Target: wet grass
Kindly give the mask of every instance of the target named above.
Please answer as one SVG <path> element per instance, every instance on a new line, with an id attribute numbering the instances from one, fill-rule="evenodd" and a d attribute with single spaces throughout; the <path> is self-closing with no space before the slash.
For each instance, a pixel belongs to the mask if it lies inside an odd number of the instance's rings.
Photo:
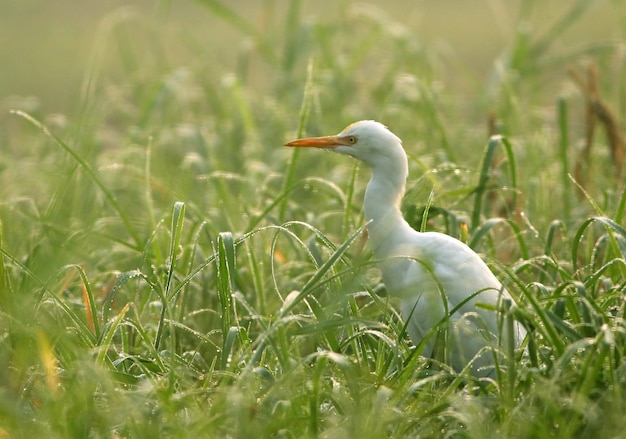
<path id="1" fill-rule="evenodd" d="M 124 80 L 106 80 L 98 75 L 101 62 L 93 62 L 78 110 L 63 117 L 26 111 L 20 104 L 7 120 L 1 171 L 0 238 L 0 432 L 11 437 L 476 437 L 559 437 L 620 436 L 623 428 L 625 343 L 626 233 L 623 227 L 626 192 L 613 166 L 611 137 L 594 136 L 593 148 L 576 148 L 589 130 L 585 97 L 567 74 L 566 66 L 593 60 L 598 72 L 599 102 L 620 115 L 623 40 L 600 41 L 576 50 L 551 51 L 551 43 L 577 26 L 594 2 L 570 2 L 545 32 L 535 35 L 525 25 L 511 29 L 511 45 L 489 81 L 462 95 L 448 89 L 443 79 L 452 76 L 440 48 L 421 45 L 416 35 L 374 9 L 345 4 L 336 20 L 304 19 L 298 0 L 274 18 L 274 32 L 259 32 L 252 21 L 219 2 L 205 1 L 207 17 L 217 18 L 251 40 L 238 54 L 238 68 L 225 72 L 202 65 L 169 66 L 167 75 L 153 75 L 141 65 L 151 42 L 127 46 Z M 368 175 L 357 163 L 329 154 L 302 155 L 280 145 L 299 135 L 333 134 L 355 119 L 377 118 L 402 137 L 410 159 L 411 175 L 403 211 L 414 227 L 443 231 L 464 240 L 482 254 L 521 306 L 511 315 L 529 330 L 525 350 L 509 354 L 493 378 L 479 380 L 440 365 L 434 368 L 407 339 L 393 299 L 384 294 L 374 262 L 362 241 L 362 195 Z M 595 158 L 582 183 L 572 175 L 581 150 Z M 533 18 L 542 5 L 523 1 L 518 25 Z M 112 26 L 107 37 L 125 39 L 129 28 Z M 251 64 L 269 73 L 259 89 Z M 625 8 L 616 2 L 607 7 L 624 16 Z M 596 125 L 616 135 L 620 126 L 610 126 Z"/>

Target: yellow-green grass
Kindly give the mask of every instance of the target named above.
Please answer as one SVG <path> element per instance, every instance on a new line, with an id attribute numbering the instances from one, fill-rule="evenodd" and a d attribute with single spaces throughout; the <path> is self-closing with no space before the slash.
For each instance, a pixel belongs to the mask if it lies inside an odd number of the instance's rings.
<path id="1" fill-rule="evenodd" d="M 12 56 L 42 62 L 34 74 L 8 67 L 2 86 L 0 181 L 0 436 L 16 437 L 488 437 L 612 437 L 622 435 L 624 404 L 624 297 L 626 282 L 623 182 L 616 176 L 602 124 L 597 124 L 591 164 L 582 189 L 573 175 L 586 130 L 584 95 L 566 71 L 570 65 L 583 72 L 590 61 L 598 65 L 600 97 L 618 118 L 621 113 L 625 7 L 619 2 L 431 2 L 439 5 L 379 2 L 376 7 L 350 3 L 261 2 L 255 6 L 205 0 L 194 3 L 138 2 L 131 9 L 104 2 L 94 10 L 67 1 L 37 9 L 34 2 L 12 3 L 6 17 L 20 17 L 30 30 Z M 362 248 L 362 195 L 368 175 L 356 162 L 317 150 L 302 154 L 280 146 L 293 136 L 335 133 L 352 120 L 378 118 L 404 139 L 412 171 L 403 210 L 413 226 L 439 230 L 465 240 L 485 258 L 521 306 L 512 313 L 504 312 L 503 325 L 518 319 L 530 332 L 523 351 L 506 353 L 493 378 L 480 381 L 424 359 L 407 338 L 391 297 L 386 296 L 368 248 Z M 34 31 L 72 17 L 58 41 Z"/>

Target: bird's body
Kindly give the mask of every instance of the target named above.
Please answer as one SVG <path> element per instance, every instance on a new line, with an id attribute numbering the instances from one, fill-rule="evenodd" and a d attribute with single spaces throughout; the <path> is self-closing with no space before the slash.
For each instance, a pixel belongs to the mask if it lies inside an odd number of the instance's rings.
<path id="1" fill-rule="evenodd" d="M 444 353 L 452 366 L 459 371 L 472 360 L 472 372 L 477 376 L 492 374 L 493 353 L 487 349 L 477 356 L 485 346 L 497 347 L 500 340 L 512 337 L 518 346 L 526 332 L 516 323 L 513 335 L 500 329 L 497 312 L 488 307 L 476 307 L 477 302 L 497 308 L 504 298 L 513 300 L 480 257 L 461 241 L 441 233 L 414 231 L 400 213 L 400 204 L 405 191 L 405 185 L 408 174 L 408 161 L 400 139 L 380 123 L 373 121 L 361 121 L 350 125 L 336 136 L 301 139 L 290 142 L 286 146 L 329 148 L 336 152 L 352 156 L 368 164 L 373 172 L 366 189 L 364 206 L 368 227 L 369 242 L 375 257 L 379 260 L 384 283 L 389 293 L 399 298 L 401 311 L 410 337 L 415 344 L 421 343 L 427 335 L 431 335 L 422 353 L 431 355 L 437 338 L 431 330 L 438 325 L 447 330 Z"/>

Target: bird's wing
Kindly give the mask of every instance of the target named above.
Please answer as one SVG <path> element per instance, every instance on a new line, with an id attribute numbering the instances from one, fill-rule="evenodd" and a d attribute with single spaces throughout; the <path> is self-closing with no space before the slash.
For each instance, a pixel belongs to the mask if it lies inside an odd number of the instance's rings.
<path id="1" fill-rule="evenodd" d="M 429 260 L 433 275 L 448 299 L 448 309 L 459 307 L 458 314 L 475 313 L 488 320 L 488 327 L 495 327 L 496 314 L 492 312 L 476 307 L 476 303 L 481 303 L 496 306 L 501 302 L 502 298 L 511 298 L 485 263 L 475 252 L 462 242 L 446 235 L 435 233 L 424 233 L 426 244 L 421 247 L 425 259 Z"/>
<path id="2" fill-rule="evenodd" d="M 498 315 L 492 308 L 498 307 L 502 299 L 510 297 L 499 281 L 479 256 L 463 243 L 449 236 L 437 233 L 420 233 L 412 236 L 405 246 L 394 246 L 398 252 L 392 259 L 388 269 L 383 268 L 384 279 L 390 292 L 400 297 L 402 314 L 407 324 L 407 331 L 414 343 L 420 343 L 435 326 L 442 324 L 447 330 L 445 349 L 455 368 L 461 368 L 485 347 L 496 343 L 501 331 Z M 423 350 L 424 355 L 430 355 L 440 334 L 433 331 Z M 484 353 L 472 363 L 474 369 L 490 364 L 490 352 Z M 515 334 L 518 343 L 525 333 L 518 325 Z M 490 306 L 486 307 L 476 306 L 479 302 Z M 450 318 L 449 325 L 445 324 L 446 315 Z"/>
<path id="3" fill-rule="evenodd" d="M 405 246 L 397 246 L 395 260 L 388 263 L 389 268 L 383 267 L 384 280 L 389 290 L 405 302 L 409 299 L 410 304 L 404 304 L 405 312 L 411 308 L 413 314 L 419 315 L 421 328 L 430 328 L 447 314 L 458 308 L 451 317 L 456 318 L 468 313 L 476 313 L 487 321 L 487 327 L 496 328 L 496 313 L 474 306 L 478 303 L 482 303 L 497 306 L 504 297 L 510 297 L 506 291 L 481 258 L 472 250 L 460 241 L 441 233 L 420 233 L 413 236 Z"/>

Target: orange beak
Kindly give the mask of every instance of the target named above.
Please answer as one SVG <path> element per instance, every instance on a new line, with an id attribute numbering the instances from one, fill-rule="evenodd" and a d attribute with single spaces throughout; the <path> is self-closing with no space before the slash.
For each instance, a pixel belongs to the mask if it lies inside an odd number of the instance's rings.
<path id="1" fill-rule="evenodd" d="M 351 144 L 347 139 L 337 136 L 324 136 L 322 137 L 318 137 L 304 138 L 291 141 L 285 144 L 285 146 L 294 147 L 305 147 L 328 148 L 334 148 L 343 145 L 350 146 Z"/>

